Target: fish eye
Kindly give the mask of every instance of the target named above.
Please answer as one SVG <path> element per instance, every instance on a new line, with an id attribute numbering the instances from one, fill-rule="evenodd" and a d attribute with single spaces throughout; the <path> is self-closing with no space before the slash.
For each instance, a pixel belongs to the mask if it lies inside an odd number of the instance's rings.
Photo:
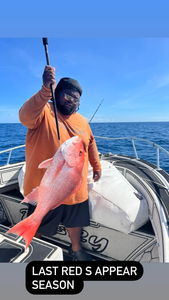
<path id="1" fill-rule="evenodd" d="M 81 156 L 83 152 L 81 149 L 79 152 L 79 156 Z"/>

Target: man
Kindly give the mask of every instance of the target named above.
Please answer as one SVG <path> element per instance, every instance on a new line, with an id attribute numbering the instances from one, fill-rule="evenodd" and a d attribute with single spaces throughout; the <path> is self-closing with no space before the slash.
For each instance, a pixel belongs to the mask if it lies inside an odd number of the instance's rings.
<path id="1" fill-rule="evenodd" d="M 69 78 L 62 78 L 56 86 L 55 92 L 61 144 L 74 135 L 79 135 L 83 141 L 85 153 L 85 162 L 83 172 L 83 182 L 80 190 L 68 198 L 57 208 L 49 212 L 44 218 L 35 236 L 39 238 L 41 234 L 48 235 L 52 235 L 56 234 L 58 226 L 60 222 L 64 225 L 69 235 L 72 244 L 70 250 L 74 260 L 91 260 L 90 256 L 85 252 L 80 243 L 81 227 L 90 225 L 88 202 L 87 184 L 88 160 L 93 168 L 93 175 L 94 181 L 99 181 L 101 174 L 101 166 L 95 141 L 92 133 L 87 121 L 77 112 L 80 102 L 80 97 L 82 93 L 82 88 L 76 80 Z M 41 90 L 24 103 L 19 112 L 20 121 L 28 128 L 26 139 L 26 150 L 25 154 L 26 160 L 26 169 L 24 181 L 24 196 L 28 195 L 34 187 L 38 187 L 46 169 L 38 169 L 38 165 L 43 161 L 52 157 L 59 147 L 54 111 L 52 102 L 47 103 L 51 98 L 50 84 L 55 85 L 55 69 L 50 66 L 46 66 L 43 75 L 43 85 Z M 29 215 L 36 209 L 30 204 L 28 214 Z"/>

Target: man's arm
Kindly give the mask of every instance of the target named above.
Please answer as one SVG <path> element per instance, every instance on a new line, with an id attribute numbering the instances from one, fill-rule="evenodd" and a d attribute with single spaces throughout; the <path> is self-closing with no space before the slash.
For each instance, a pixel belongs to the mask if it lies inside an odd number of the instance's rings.
<path id="1" fill-rule="evenodd" d="M 42 89 L 23 104 L 19 111 L 19 117 L 22 124 L 31 129 L 37 128 L 39 125 L 44 115 L 44 109 L 51 96 L 51 93 L 49 89 L 47 89 L 43 86 L 42 85 Z"/>
<path id="2" fill-rule="evenodd" d="M 90 131 L 90 137 L 91 135 L 90 141 L 88 153 L 89 155 L 89 161 L 93 169 L 93 178 L 95 182 L 99 180 L 101 176 L 101 165 L 98 152 L 95 140 L 92 133 L 91 128 Z"/>
<path id="3" fill-rule="evenodd" d="M 30 99 L 25 102 L 19 111 L 19 117 L 22 124 L 31 129 L 37 128 L 41 121 L 44 115 L 44 110 L 47 103 L 51 98 L 52 97 L 51 93 L 50 86 L 51 83 L 55 85 L 56 81 L 55 80 L 55 69 L 50 66 L 46 66 L 43 75 L 43 85 L 41 90 L 30 98 Z"/>

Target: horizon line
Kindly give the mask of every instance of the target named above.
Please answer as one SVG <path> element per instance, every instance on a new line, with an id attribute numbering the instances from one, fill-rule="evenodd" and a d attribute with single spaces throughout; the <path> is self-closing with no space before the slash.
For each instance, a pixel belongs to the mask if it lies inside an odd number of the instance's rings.
<path id="1" fill-rule="evenodd" d="M 93 124 L 93 123 L 97 124 L 104 123 L 161 123 L 161 122 L 165 123 L 169 122 L 169 119 L 168 121 L 164 121 L 160 120 L 162 121 L 99 121 L 95 122 L 97 121 L 94 122 L 94 121 L 88 124 Z M 27 127 L 20 122 L 0 122 L 0 124 L 20 124 L 24 126 L 25 127 Z"/>

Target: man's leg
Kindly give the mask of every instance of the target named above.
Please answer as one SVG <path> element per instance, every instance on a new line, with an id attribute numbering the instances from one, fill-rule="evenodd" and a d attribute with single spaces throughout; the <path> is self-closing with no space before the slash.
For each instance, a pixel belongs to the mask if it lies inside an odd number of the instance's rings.
<path id="1" fill-rule="evenodd" d="M 75 227 L 73 228 L 66 228 L 66 230 L 68 233 L 72 244 L 72 248 L 73 252 L 76 252 L 82 249 L 81 245 L 80 244 L 81 228 L 82 227 Z M 37 238 L 41 238 L 41 233 L 37 232 L 36 231 L 35 237 Z"/>
<path id="2" fill-rule="evenodd" d="M 67 228 L 66 226 L 66 231 L 68 232 L 70 239 L 72 243 L 72 250 L 75 252 L 81 250 L 82 246 L 81 248 L 80 241 L 81 231 L 81 227 Z"/>
<path id="3" fill-rule="evenodd" d="M 69 253 L 73 256 L 74 260 L 81 261 L 90 261 L 92 260 L 89 254 L 85 252 L 85 251 L 82 247 L 80 243 L 81 229 L 81 227 L 77 227 L 69 228 L 66 227 L 66 229 L 69 235 L 70 239 L 72 243 L 71 247 L 69 251 Z"/>
<path id="4" fill-rule="evenodd" d="M 42 234 L 38 232 L 36 232 L 35 235 L 35 237 L 40 239 Z"/>

